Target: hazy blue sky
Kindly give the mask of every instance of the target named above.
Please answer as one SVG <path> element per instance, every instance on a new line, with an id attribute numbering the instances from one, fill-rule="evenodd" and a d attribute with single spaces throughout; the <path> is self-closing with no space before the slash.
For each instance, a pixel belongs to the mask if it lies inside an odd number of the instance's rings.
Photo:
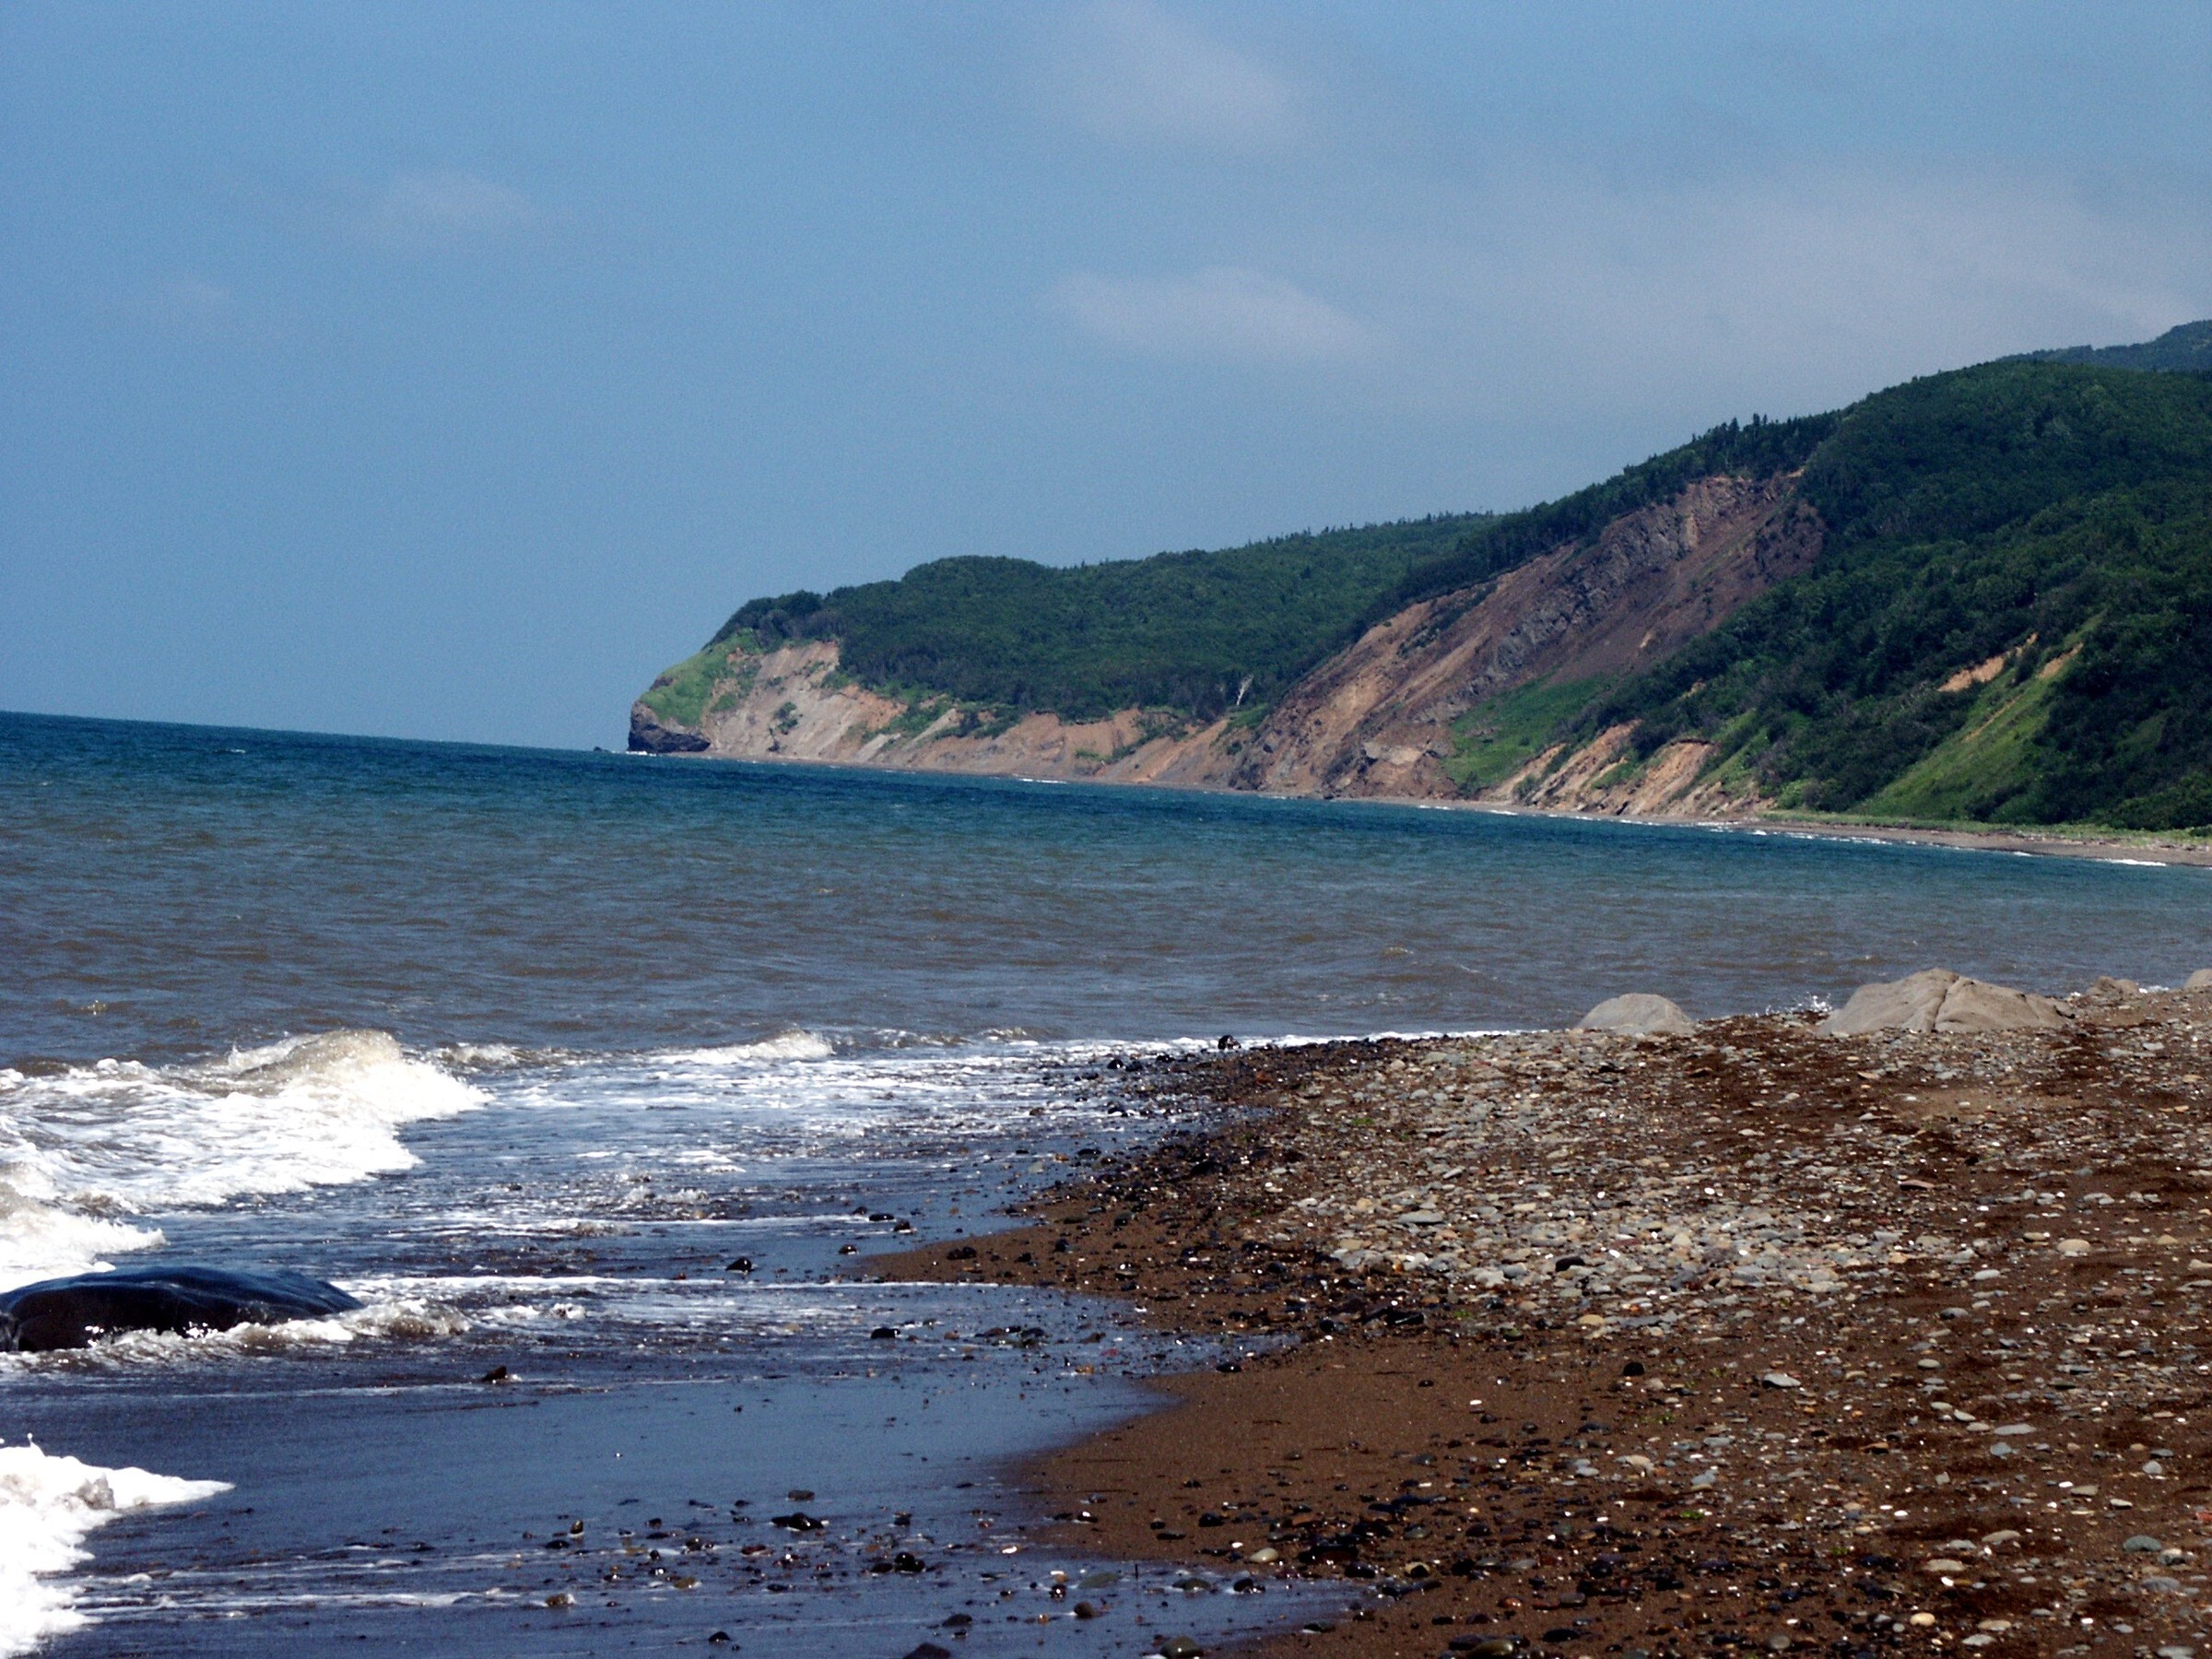
<path id="1" fill-rule="evenodd" d="M 630 697 L 751 594 L 879 577 L 955 552 L 1094 560 L 1438 510 L 1520 505 L 1580 485 L 1727 417 L 1828 407 L 1903 377 L 2042 345 L 2138 339 L 2212 311 L 2212 6 L 2142 5 L 1052 5 L 62 4 L 12 0 L 0 10 L 0 707 L 553 744 L 620 743 Z"/>

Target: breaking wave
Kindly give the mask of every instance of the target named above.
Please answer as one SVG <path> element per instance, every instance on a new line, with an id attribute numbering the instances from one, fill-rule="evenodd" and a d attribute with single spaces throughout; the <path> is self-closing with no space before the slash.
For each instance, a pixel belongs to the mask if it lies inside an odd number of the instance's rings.
<path id="1" fill-rule="evenodd" d="M 0 1445 L 0 1656 L 28 1653 L 47 1638 L 80 1628 L 89 1621 L 56 1577 L 89 1558 L 82 1541 L 91 1532 L 128 1512 L 200 1500 L 230 1489 L 226 1482 L 180 1479 L 133 1467 L 105 1468 L 48 1454 L 34 1444 Z"/>
<path id="2" fill-rule="evenodd" d="M 211 1206 L 239 1195 L 279 1194 L 348 1182 L 412 1167 L 418 1160 L 397 1136 L 405 1124 L 464 1112 L 485 1098 L 478 1089 L 424 1061 L 408 1057 L 388 1032 L 347 1030 L 231 1053 L 213 1064 L 163 1068 L 115 1059 L 40 1074 L 0 1068 L 0 1288 L 88 1270 L 111 1254 L 159 1245 L 162 1235 L 133 1218 L 162 1209 Z"/>

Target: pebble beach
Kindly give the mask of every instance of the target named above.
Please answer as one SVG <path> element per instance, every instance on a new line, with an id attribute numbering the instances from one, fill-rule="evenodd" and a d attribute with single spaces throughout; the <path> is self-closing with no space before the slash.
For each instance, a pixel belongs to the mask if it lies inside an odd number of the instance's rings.
<path id="1" fill-rule="evenodd" d="M 1264 1643 L 1267 1654 L 1655 1654 L 1730 1652 L 2124 1653 L 2194 1659 L 2212 1615 L 2212 989 L 2157 992 L 2112 979 L 2054 1003 L 1937 974 L 1828 1017 L 1806 1010 L 1705 1021 L 1643 1035 L 1583 1030 L 1253 1048 L 1198 1060 L 1127 1058 L 1121 1089 L 1216 1103 L 1207 1125 L 1047 1194 L 1016 1231 L 881 1264 L 892 1273 L 1074 1288 L 1120 1297 L 1152 1322 L 1194 1333 L 1273 1334 L 1262 1357 L 1162 1382 L 1167 1409 L 1038 1461 L 1027 1477 L 1066 1541 L 1119 1557 L 1187 1561 L 1253 1579 L 1341 1579 L 1345 1610 Z M 1876 1027 L 1838 1035 L 1859 1007 Z"/>

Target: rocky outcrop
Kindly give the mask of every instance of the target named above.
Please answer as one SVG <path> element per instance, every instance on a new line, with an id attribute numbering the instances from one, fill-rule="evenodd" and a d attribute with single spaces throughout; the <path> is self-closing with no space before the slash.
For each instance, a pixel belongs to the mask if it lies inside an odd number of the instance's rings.
<path id="1" fill-rule="evenodd" d="M 1818 1027 L 1826 1035 L 1851 1036 L 1880 1031 L 1960 1034 L 2017 1030 L 2067 1029 L 2068 1021 L 2059 1005 L 2051 999 L 1934 969 L 1900 980 L 1861 986 L 1841 1009 Z"/>
<path id="2" fill-rule="evenodd" d="M 0 1294 L 0 1352 L 38 1352 L 88 1347 L 100 1339 L 139 1331 L 185 1335 L 224 1331 L 241 1324 L 269 1324 L 359 1309 L 360 1301 L 331 1284 L 289 1272 L 252 1273 L 183 1265 L 174 1266 L 130 1268 L 38 1282 Z"/>
<path id="3" fill-rule="evenodd" d="M 631 707 L 628 747 L 630 751 L 655 754 L 705 753 L 712 746 L 706 736 L 698 731 L 665 723 L 641 700 Z"/>

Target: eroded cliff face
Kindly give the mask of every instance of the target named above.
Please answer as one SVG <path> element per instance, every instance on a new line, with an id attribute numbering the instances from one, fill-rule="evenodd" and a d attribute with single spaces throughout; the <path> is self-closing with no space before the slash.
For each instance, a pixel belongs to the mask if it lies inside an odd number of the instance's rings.
<path id="1" fill-rule="evenodd" d="M 1238 786 L 1293 793 L 1520 799 L 1534 805 L 1653 812 L 1687 793 L 1686 754 L 1646 768 L 1650 782 L 1623 791 L 1597 782 L 1616 766 L 1626 733 L 1607 733 L 1571 758 L 1551 752 L 1489 787 L 1464 790 L 1447 769 L 1467 740 L 1469 718 L 1525 687 L 1601 686 L 1656 664 L 1778 582 L 1808 567 L 1820 548 L 1818 519 L 1794 498 L 1790 477 L 1751 480 L 1723 477 L 1696 481 L 1672 500 L 1616 520 L 1588 547 L 1562 547 L 1508 573 L 1488 587 L 1441 595 L 1395 614 L 1300 682 L 1272 713 L 1232 779 Z"/>
<path id="2" fill-rule="evenodd" d="M 1392 616 L 1306 677 L 1257 724 L 1230 718 L 1202 725 L 1133 708 L 1090 723 L 1035 712 L 1005 724 L 944 700 L 903 703 L 844 678 L 834 641 L 792 643 L 765 653 L 731 649 L 695 726 L 665 722 L 641 701 L 632 711 L 631 747 L 657 752 L 836 762 L 971 773 L 1215 787 L 1300 794 L 1492 801 L 1635 816 L 1695 816 L 1757 806 L 1745 787 L 1705 777 L 1710 746 L 1685 740 L 1628 765 L 1626 726 L 1606 731 L 1571 751 L 1550 747 L 1502 771 L 1469 763 L 1487 740 L 1488 716 L 1518 695 L 1555 688 L 1564 714 L 1619 677 L 1649 668 L 1818 556 L 1822 527 L 1785 477 L 1757 480 L 1718 476 L 1694 482 L 1671 500 L 1614 521 L 1589 546 L 1563 546 L 1485 585 L 1430 599 Z"/>
<path id="3" fill-rule="evenodd" d="M 788 645 L 762 654 L 732 648 L 697 727 L 666 724 L 642 702 L 633 705 L 630 747 L 659 753 L 697 753 L 726 758 L 830 762 L 976 774 L 1194 785 L 1222 782 L 1210 759 L 1227 723 L 1195 725 L 1147 711 L 1125 710 L 1096 722 L 1067 722 L 1051 713 L 1031 713 L 1007 724 L 990 722 L 945 700 L 907 704 L 861 686 L 841 674 L 836 642 L 818 641 Z"/>

